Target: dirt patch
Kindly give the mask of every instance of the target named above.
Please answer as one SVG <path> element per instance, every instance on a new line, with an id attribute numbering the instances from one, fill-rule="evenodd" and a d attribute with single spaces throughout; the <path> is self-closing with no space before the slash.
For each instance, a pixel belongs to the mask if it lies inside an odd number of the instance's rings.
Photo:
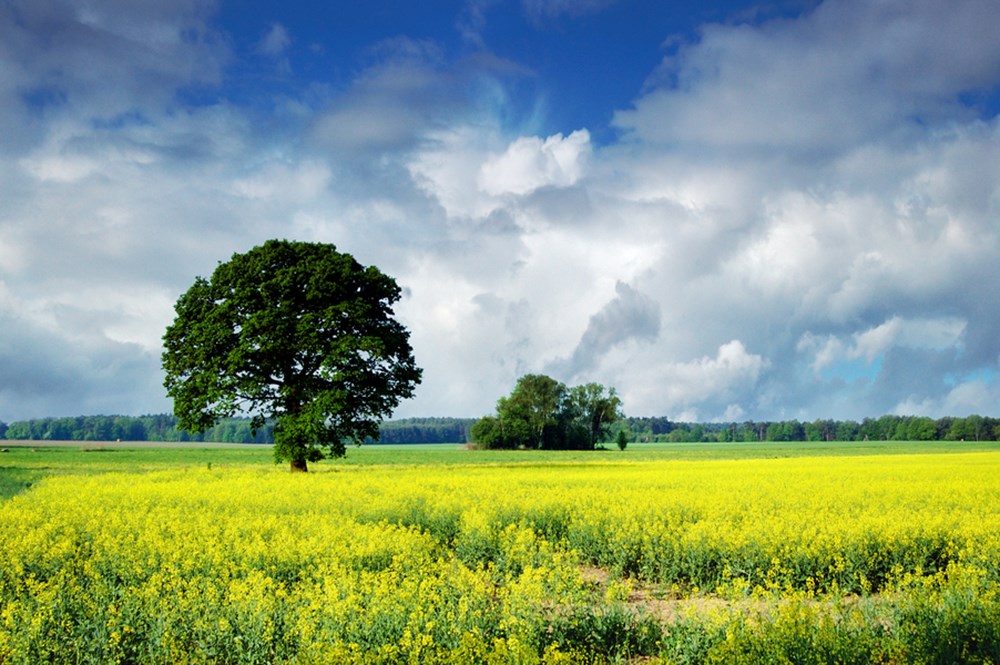
<path id="1" fill-rule="evenodd" d="M 744 601 L 732 601 L 706 596 L 687 598 L 671 598 L 661 599 L 649 597 L 639 593 L 633 593 L 628 600 L 629 606 L 647 616 L 655 616 L 661 623 L 670 624 L 675 623 L 686 618 L 703 618 L 722 611 L 731 609 Z"/>
<path id="2" fill-rule="evenodd" d="M 825 598 L 821 597 L 810 599 L 750 598 L 724 598 L 707 594 L 689 594 L 684 591 L 630 579 L 631 589 L 625 601 L 626 605 L 636 612 L 655 617 L 662 623 L 668 625 L 688 619 L 705 619 L 718 614 L 739 614 L 765 618 L 783 606 L 803 603 L 833 613 L 863 604 L 892 604 L 892 596 Z M 594 566 L 587 566 L 580 569 L 583 579 L 597 591 L 605 590 L 617 579 L 610 571 Z"/>

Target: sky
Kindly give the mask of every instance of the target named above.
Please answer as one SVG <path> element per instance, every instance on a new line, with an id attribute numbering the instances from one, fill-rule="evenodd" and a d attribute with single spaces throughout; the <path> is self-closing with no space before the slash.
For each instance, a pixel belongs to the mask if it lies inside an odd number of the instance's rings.
<path id="1" fill-rule="evenodd" d="M 884 415 L 1000 415 L 1000 7 L 995 0 L 727 0 L 700 2 L 645 0 L 369 0 L 363 3 L 260 0 L 3 0 L 0 4 L 0 421 L 67 415 L 163 413 L 173 410 L 162 385 L 162 336 L 179 295 L 222 262 L 271 238 L 327 242 L 394 277 L 403 290 L 396 317 L 407 326 L 424 381 L 393 417 L 486 415 L 524 373 L 545 373 L 571 386 L 594 381 L 617 389 L 628 415 L 699 421 L 854 419 Z"/>

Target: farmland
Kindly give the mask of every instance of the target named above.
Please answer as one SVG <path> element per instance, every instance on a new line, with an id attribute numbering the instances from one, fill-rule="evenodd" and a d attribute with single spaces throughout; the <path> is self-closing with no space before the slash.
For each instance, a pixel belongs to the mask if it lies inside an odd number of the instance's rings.
<path id="1" fill-rule="evenodd" d="M 267 448 L 11 447 L 0 459 L 0 575 L 0 663 L 69 662 L 393 663 L 748 662 L 1000 663 L 1000 451 L 995 444 L 856 442 L 849 444 L 636 445 L 623 452 L 472 452 L 448 446 L 352 448 L 345 460 L 316 464 L 311 474 L 292 474 L 271 464 Z"/>

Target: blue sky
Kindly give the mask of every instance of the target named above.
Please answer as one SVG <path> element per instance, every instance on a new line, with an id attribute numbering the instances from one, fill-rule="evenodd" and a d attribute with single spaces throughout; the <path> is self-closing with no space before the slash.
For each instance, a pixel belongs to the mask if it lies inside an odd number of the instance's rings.
<path id="1" fill-rule="evenodd" d="M 0 421 L 61 414 L 169 412 L 159 367 L 160 339 L 179 294 L 218 263 L 271 237 L 330 242 L 393 275 L 406 290 L 396 312 L 409 329 L 425 382 L 396 415 L 482 416 L 526 372 L 545 372 L 569 384 L 596 381 L 618 388 L 628 413 L 691 420 L 861 418 L 885 413 L 1000 416 L 1000 326 L 996 294 L 1000 292 L 1000 44 L 994 0 L 854 0 L 676 3 L 629 0 L 457 0 L 450 2 L 283 3 L 194 0 L 10 0 L 0 13 Z"/>
<path id="2" fill-rule="evenodd" d="M 268 106 L 269 97 L 256 88 L 300 94 L 307 85 L 327 84 L 335 91 L 349 87 L 357 73 L 376 59 L 379 46 L 398 38 L 431 44 L 445 61 L 451 62 L 488 55 L 505 61 L 510 66 L 511 123 L 553 134 L 571 127 L 583 127 L 610 140 L 609 127 L 614 111 L 627 106 L 639 93 L 649 75 L 670 49 L 683 42 L 696 40 L 699 28 L 708 21 L 747 21 L 795 13 L 812 4 L 803 0 L 764 4 L 735 1 L 695 3 L 617 2 L 515 3 L 492 0 L 440 2 L 426 4 L 386 1 L 359 3 L 300 3 L 290 6 L 259 0 L 248 3 L 224 3 L 214 23 L 228 35 L 239 58 L 241 78 L 213 92 L 225 97 Z M 261 44 L 271 35 L 284 35 L 282 57 L 289 69 L 282 75 L 261 66 Z"/>

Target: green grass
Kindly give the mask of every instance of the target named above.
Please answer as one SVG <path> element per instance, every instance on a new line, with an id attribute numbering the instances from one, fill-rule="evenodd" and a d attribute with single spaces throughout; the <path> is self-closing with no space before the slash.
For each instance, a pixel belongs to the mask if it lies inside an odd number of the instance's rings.
<path id="1" fill-rule="evenodd" d="M 349 447 L 345 458 L 312 463 L 311 468 L 317 470 L 370 465 L 564 465 L 632 463 L 666 459 L 691 460 L 778 458 L 814 456 L 935 453 L 1000 450 L 1000 442 L 919 442 L 873 441 L 869 442 L 653 443 L 632 443 L 624 452 L 613 448 L 591 451 L 476 451 L 454 444 L 378 445 Z M 4 442 L 7 452 L 0 453 L 0 500 L 16 495 L 48 475 L 70 473 L 99 473 L 113 471 L 143 472 L 173 468 L 215 466 L 275 465 L 271 447 L 224 444 L 207 447 L 172 446 L 159 444 L 155 447 L 105 443 L 47 446 L 37 442 Z"/>
<path id="2" fill-rule="evenodd" d="M 46 473 L 40 469 L 35 469 L 12 467 L 0 467 L 0 500 L 5 499 L 22 492 L 31 487 L 32 484 L 42 478 Z"/>

